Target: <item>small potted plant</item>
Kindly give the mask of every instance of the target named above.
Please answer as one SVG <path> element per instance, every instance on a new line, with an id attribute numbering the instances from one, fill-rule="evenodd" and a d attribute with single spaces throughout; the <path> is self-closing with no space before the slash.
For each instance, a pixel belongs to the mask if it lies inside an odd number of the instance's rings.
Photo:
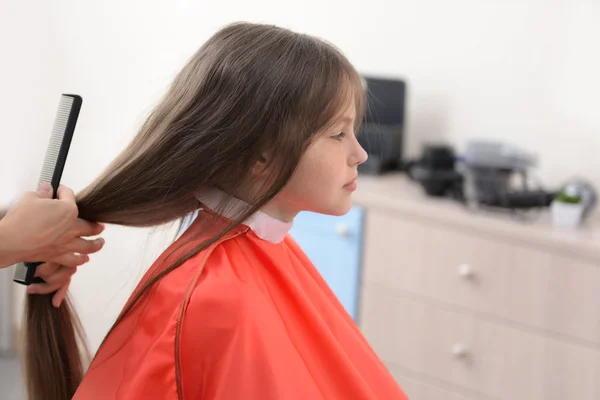
<path id="1" fill-rule="evenodd" d="M 559 192 L 553 201 L 551 207 L 553 225 L 559 228 L 575 228 L 579 226 L 581 222 L 584 208 L 581 195 L 576 191 L 568 187 Z"/>

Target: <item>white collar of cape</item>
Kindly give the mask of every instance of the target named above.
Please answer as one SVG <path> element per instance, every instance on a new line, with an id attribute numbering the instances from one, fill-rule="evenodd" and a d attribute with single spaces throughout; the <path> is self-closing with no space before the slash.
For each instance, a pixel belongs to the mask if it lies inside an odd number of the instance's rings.
<path id="1" fill-rule="evenodd" d="M 276 244 L 282 242 L 292 227 L 293 222 L 286 222 L 275 218 L 261 211 L 255 213 L 242 223 L 247 226 L 260 238 L 266 241 Z M 221 214 L 226 218 L 233 218 L 238 215 L 241 209 L 249 205 L 245 202 L 218 189 L 208 189 L 196 194 L 196 198 L 204 205 L 208 208 L 212 210 L 221 205 L 226 198 L 227 202 Z"/>

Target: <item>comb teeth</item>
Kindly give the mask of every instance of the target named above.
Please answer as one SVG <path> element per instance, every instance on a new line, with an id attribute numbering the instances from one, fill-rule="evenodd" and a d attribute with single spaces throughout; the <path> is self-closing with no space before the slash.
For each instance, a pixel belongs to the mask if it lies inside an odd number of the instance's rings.
<path id="1" fill-rule="evenodd" d="M 74 99 L 68 96 L 61 96 L 59 106 L 54 123 L 50 140 L 43 164 L 40 178 L 38 184 L 38 188 L 43 182 L 52 183 L 54 172 L 56 166 L 70 114 Z M 57 190 L 57 188 L 52 189 Z"/>

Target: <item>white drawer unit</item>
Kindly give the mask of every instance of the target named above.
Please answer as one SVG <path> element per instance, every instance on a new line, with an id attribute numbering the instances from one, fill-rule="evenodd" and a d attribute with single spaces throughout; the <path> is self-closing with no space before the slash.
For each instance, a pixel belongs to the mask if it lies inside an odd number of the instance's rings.
<path id="1" fill-rule="evenodd" d="M 440 387 L 438 382 L 432 382 L 424 376 L 415 377 L 409 376 L 409 372 L 393 363 L 388 362 L 387 366 L 392 374 L 410 400 L 435 400 L 439 399 L 448 400 L 494 400 L 494 398 L 489 397 L 478 394 L 473 394 L 457 393 L 450 389 Z"/>
<path id="2" fill-rule="evenodd" d="M 365 255 L 365 278 L 384 283 L 404 290 L 468 308 L 545 331 L 600 344 L 600 313 L 596 299 L 600 299 L 600 267 L 592 261 L 546 252 L 515 243 L 509 243 L 455 229 L 405 220 L 392 214 L 371 210 L 368 215 Z"/>
<path id="3" fill-rule="evenodd" d="M 365 209 L 363 259 L 358 322 L 368 340 L 412 400 L 533 400 L 600 400 L 600 218 L 593 217 L 584 228 L 577 231 L 558 231 L 553 229 L 545 215 L 528 224 L 503 216 L 472 212 L 450 201 L 427 198 L 402 177 L 364 178 L 354 200 Z"/>
<path id="4" fill-rule="evenodd" d="M 363 332 L 377 353 L 385 360 L 419 374 L 469 390 L 478 395 L 501 399 L 554 400 L 574 399 L 583 400 L 598 400 L 600 378 L 600 354 L 595 350 L 555 339 L 530 333 L 505 325 L 482 319 L 432 303 L 422 302 L 400 291 L 378 283 L 364 282 L 362 325 Z"/>

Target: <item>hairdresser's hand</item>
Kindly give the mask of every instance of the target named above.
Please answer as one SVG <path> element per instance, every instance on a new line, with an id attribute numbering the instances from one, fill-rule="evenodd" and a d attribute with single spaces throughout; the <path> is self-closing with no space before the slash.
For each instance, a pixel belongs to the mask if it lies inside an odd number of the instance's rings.
<path id="1" fill-rule="evenodd" d="M 81 237 L 99 235 L 103 230 L 103 225 L 92 223 L 78 219 L 78 212 L 73 191 L 66 187 L 60 186 L 57 192 L 58 199 L 53 200 L 50 185 L 45 184 L 40 187 L 37 192 L 26 193 L 6 214 L 0 221 L 0 267 L 5 267 L 22 261 L 39 262 L 52 262 L 74 268 L 90 260 L 87 255 L 99 251 L 104 245 L 103 239 L 91 240 L 86 240 Z"/>
<path id="2" fill-rule="evenodd" d="M 66 296 L 71 280 L 72 275 L 77 271 L 77 267 L 68 267 L 55 263 L 44 263 L 36 268 L 35 276 L 44 279 L 45 283 L 38 283 L 30 285 L 27 289 L 27 294 L 48 294 L 56 292 L 53 296 L 52 302 L 54 306 L 58 308 Z"/>

